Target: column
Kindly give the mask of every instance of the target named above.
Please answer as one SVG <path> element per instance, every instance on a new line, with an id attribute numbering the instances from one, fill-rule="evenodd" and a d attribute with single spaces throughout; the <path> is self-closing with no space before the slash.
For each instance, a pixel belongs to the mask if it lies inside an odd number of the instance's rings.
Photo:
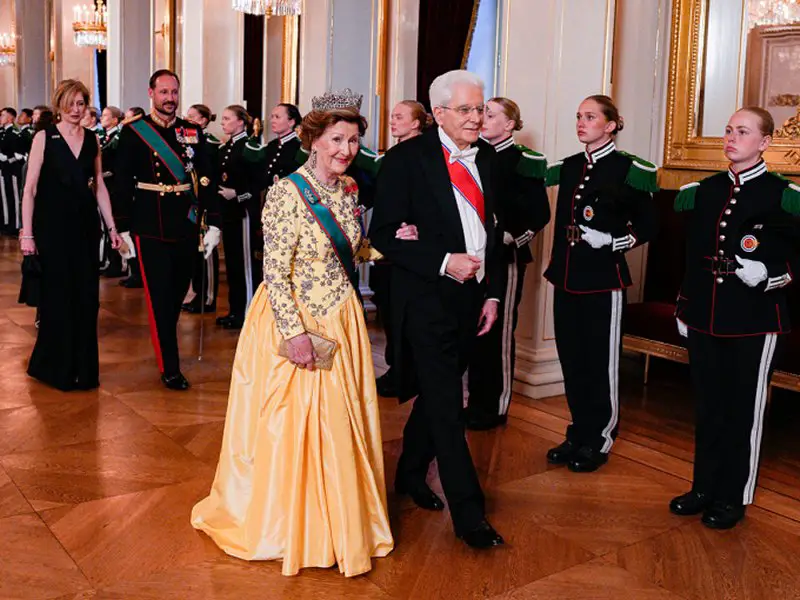
<path id="1" fill-rule="evenodd" d="M 192 2 L 190 11 L 186 7 L 182 14 L 183 23 L 182 30 L 180 74 L 182 79 L 181 92 L 181 104 L 183 108 L 183 114 L 193 104 L 204 103 L 204 66 L 205 38 L 203 34 L 203 26 L 205 15 L 205 7 L 203 2 Z M 188 1 L 184 6 L 189 5 Z"/>
<path id="2" fill-rule="evenodd" d="M 16 0 L 16 17 L 17 49 L 16 53 L 17 97 L 15 104 L 20 108 L 31 107 L 40 104 L 49 104 L 51 93 L 49 71 L 49 35 L 48 2 L 44 0 Z"/>
<path id="3" fill-rule="evenodd" d="M 242 103 L 243 43 L 243 14 L 232 9 L 230 0 L 204 0 L 204 14 L 202 34 L 206 41 L 203 47 L 203 102 L 209 106 L 218 116 L 227 105 Z M 218 121 L 210 128 L 217 136 L 221 135 Z M 189 105 L 183 102 L 184 109 Z"/>
<path id="4" fill-rule="evenodd" d="M 388 103 L 387 110 L 391 110 L 401 100 L 417 98 L 417 50 L 419 34 L 419 0 L 390 0 L 390 6 L 388 52 Z M 386 138 L 390 147 L 393 143 L 387 118 L 386 130 Z"/>
<path id="5" fill-rule="evenodd" d="M 517 137 L 519 141 L 547 154 L 551 162 L 581 150 L 575 131 L 575 111 L 584 97 L 597 93 L 610 93 L 611 60 L 613 43 L 614 0 L 597 0 L 590 3 L 583 0 L 540 0 L 534 4 L 517 0 L 504 0 L 501 4 L 501 50 L 497 81 L 498 93 L 519 102 L 526 127 Z M 555 344 L 552 317 L 553 287 L 541 277 L 549 261 L 553 233 L 552 224 L 534 240 L 535 262 L 528 266 L 517 332 L 517 359 L 514 390 L 538 399 L 563 393 L 563 380 Z M 556 198 L 551 192 L 551 204 Z"/>
<path id="6" fill-rule="evenodd" d="M 148 93 L 148 84 L 150 73 L 149 57 L 152 36 L 150 10 L 143 10 L 143 0 L 108 0 L 109 23 L 108 28 L 109 40 L 107 61 L 108 77 L 108 103 L 113 106 L 117 106 L 124 111 L 133 106 L 140 106 L 148 112 L 150 104 Z"/>

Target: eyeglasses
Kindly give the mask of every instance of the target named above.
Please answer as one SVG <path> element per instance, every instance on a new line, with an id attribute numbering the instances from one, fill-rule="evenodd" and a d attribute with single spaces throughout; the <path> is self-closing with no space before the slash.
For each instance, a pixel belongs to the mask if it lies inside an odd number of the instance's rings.
<path id="1" fill-rule="evenodd" d="M 451 110 L 455 112 L 460 116 L 464 118 L 470 116 L 473 112 L 477 112 L 478 115 L 482 115 L 485 109 L 485 105 L 471 106 L 463 105 L 465 106 L 454 107 L 442 106 L 438 107 L 447 110 Z"/>

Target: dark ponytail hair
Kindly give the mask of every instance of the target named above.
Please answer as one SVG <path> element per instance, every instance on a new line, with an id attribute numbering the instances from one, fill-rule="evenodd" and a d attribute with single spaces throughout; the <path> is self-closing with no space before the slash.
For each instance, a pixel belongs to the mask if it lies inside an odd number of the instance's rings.
<path id="1" fill-rule="evenodd" d="M 277 105 L 285 108 L 289 119 L 294 121 L 293 129 L 300 125 L 302 121 L 302 116 L 297 106 L 293 104 L 287 103 L 281 103 Z"/>
<path id="2" fill-rule="evenodd" d="M 248 135 L 252 135 L 253 131 L 253 119 L 244 107 L 240 105 L 228 105 L 225 110 L 233 112 L 238 119 L 244 122 L 245 126 L 245 130 L 247 131 Z"/>
<path id="3" fill-rule="evenodd" d="M 597 94 L 588 97 L 584 100 L 591 100 L 599 104 L 602 112 L 608 122 L 613 122 L 616 126 L 615 130 L 611 133 L 612 137 L 622 131 L 624 127 L 624 121 L 612 99 L 609 96 Z"/>
<path id="4" fill-rule="evenodd" d="M 207 121 L 207 125 L 216 120 L 216 115 L 212 113 L 210 108 L 204 104 L 193 104 L 190 108 L 198 112 L 203 119 Z"/>

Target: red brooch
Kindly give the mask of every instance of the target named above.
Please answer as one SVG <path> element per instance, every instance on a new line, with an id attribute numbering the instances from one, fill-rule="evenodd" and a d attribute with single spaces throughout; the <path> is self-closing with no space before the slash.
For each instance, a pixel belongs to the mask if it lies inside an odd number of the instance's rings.
<path id="1" fill-rule="evenodd" d="M 347 195 L 354 195 L 358 193 L 358 187 L 356 183 L 356 182 L 351 180 L 350 183 L 347 184 L 344 189 L 344 193 Z"/>

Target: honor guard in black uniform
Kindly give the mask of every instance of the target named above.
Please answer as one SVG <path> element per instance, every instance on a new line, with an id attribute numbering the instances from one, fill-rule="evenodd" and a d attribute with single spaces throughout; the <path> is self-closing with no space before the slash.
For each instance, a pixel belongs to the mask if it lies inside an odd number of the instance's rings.
<path id="1" fill-rule="evenodd" d="M 218 176 L 218 192 L 221 197 L 226 270 L 228 286 L 229 314 L 217 319 L 217 324 L 227 329 L 240 329 L 255 291 L 262 280 L 263 245 L 260 220 L 261 206 L 260 194 L 261 190 L 263 166 L 245 156 L 245 147 L 248 142 L 248 130 L 252 124 L 252 119 L 242 106 L 233 105 L 226 108 L 222 115 L 222 127 L 233 136 L 219 148 L 217 172 Z"/>
<path id="2" fill-rule="evenodd" d="M 204 252 L 197 252 L 193 267 L 191 286 L 194 296 L 189 302 L 183 304 L 182 309 L 192 314 L 212 314 L 216 312 L 216 306 L 219 284 L 219 252 L 216 247 L 207 259 Z M 218 154 L 222 141 L 209 131 L 208 126 L 217 119 L 209 107 L 203 104 L 194 104 L 188 110 L 186 116 L 188 121 L 202 128 L 206 141 L 206 145 L 212 170 L 212 189 L 218 189 L 218 177 L 216 170 L 219 161 Z M 205 301 L 205 307 L 200 303 Z"/>
<path id="3" fill-rule="evenodd" d="M 177 74 L 161 69 L 151 76 L 149 93 L 154 107 L 152 114 L 127 124 L 120 135 L 116 165 L 116 194 L 127 218 L 116 220 L 121 234 L 139 260 L 148 304 L 152 338 L 163 382 L 169 389 L 188 390 L 189 383 L 180 371 L 176 328 L 182 303 L 192 275 L 192 265 L 201 229 L 202 215 L 205 210 L 208 228 L 202 240 L 208 256 L 220 240 L 218 197 L 212 188 L 205 139 L 200 128 L 176 116 L 180 84 Z"/>
<path id="4" fill-rule="evenodd" d="M 468 371 L 468 386 L 469 394 L 466 425 L 468 429 L 479 430 L 489 429 L 506 422 L 511 397 L 515 360 L 515 341 L 514 337 L 526 268 L 533 258 L 529 245 L 535 234 L 544 228 L 550 220 L 550 208 L 545 186 L 547 168 L 546 157 L 524 146 L 516 144 L 512 134 L 523 127 L 518 105 L 508 98 L 493 98 L 486 103 L 482 133 L 485 140 L 492 144 L 497 154 L 498 179 L 512 191 L 499 199 L 501 219 L 504 231 L 503 263 L 507 266 L 503 271 L 505 294 L 500 300 L 498 323 L 485 335 L 477 339 Z"/>
<path id="5" fill-rule="evenodd" d="M 725 151 L 732 164 L 728 171 L 682 187 L 674 206 L 687 214 L 686 270 L 677 302 L 676 316 L 680 333 L 687 337 L 691 374 L 696 400 L 695 457 L 692 491 L 674 499 L 669 506 L 673 513 L 685 515 L 703 514 L 702 523 L 711 528 L 728 529 L 744 517 L 746 506 L 752 503 L 756 486 L 765 407 L 775 357 L 791 327 L 786 291 L 798 268 L 800 187 L 769 171 L 761 156 L 770 141 L 774 126 L 772 115 L 760 108 L 746 108 L 735 113 L 726 128 Z"/>
<path id="6" fill-rule="evenodd" d="M 14 124 L 18 114 L 14 108 L 7 107 L 0 110 L 0 199 L 2 199 L 2 232 L 8 235 L 15 235 L 19 228 L 18 215 L 21 196 L 20 182 L 17 178 L 21 172 L 21 165 L 15 156 L 15 150 L 18 144 L 19 133 Z"/>
<path id="7" fill-rule="evenodd" d="M 617 150 L 612 137 L 622 128 L 622 121 L 610 97 L 590 96 L 581 104 L 577 116 L 578 139 L 587 145 L 585 150 L 549 167 L 547 184 L 559 186 L 556 208 L 551 261 L 544 275 L 555 287 L 554 318 L 556 344 L 564 378 L 565 391 L 572 418 L 564 443 L 547 452 L 550 464 L 566 464 L 575 472 L 594 471 L 605 463 L 617 434 L 619 417 L 618 376 L 622 316 L 626 299 L 625 290 L 632 282 L 625 256 L 627 251 L 650 240 L 657 230 L 656 215 L 651 193 L 657 190 L 655 166 L 641 159 Z"/>
<path id="8" fill-rule="evenodd" d="M 100 139 L 104 181 L 109 191 L 113 214 L 117 214 L 120 208 L 116 199 L 114 179 L 117 149 L 123 114 L 119 108 L 112 106 L 107 106 L 101 114 L 101 122 L 104 132 Z M 124 273 L 122 266 L 122 258 L 119 252 L 111 249 L 109 233 L 101 218 L 101 225 L 103 229 L 101 240 L 101 273 L 104 277 L 113 278 L 121 277 Z"/>
<path id="9" fill-rule="evenodd" d="M 273 134 L 277 136 L 265 146 L 264 159 L 266 166 L 266 186 L 267 191 L 277 180 L 288 175 L 297 169 L 296 156 L 301 146 L 300 140 L 296 133 L 296 128 L 300 125 L 302 118 L 298 108 L 294 104 L 282 103 L 275 107 L 270 116 L 270 124 Z"/>

